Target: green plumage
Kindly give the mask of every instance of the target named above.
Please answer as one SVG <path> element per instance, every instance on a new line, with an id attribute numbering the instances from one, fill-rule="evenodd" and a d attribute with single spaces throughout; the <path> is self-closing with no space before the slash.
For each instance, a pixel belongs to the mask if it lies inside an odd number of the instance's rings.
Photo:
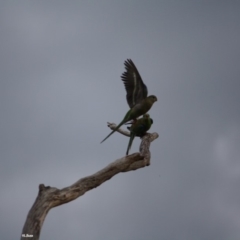
<path id="1" fill-rule="evenodd" d="M 111 132 L 108 136 L 101 141 L 101 143 L 103 142 L 117 130 L 124 124 L 129 121 L 134 120 L 136 121 L 137 118 L 146 113 L 149 111 L 155 101 L 157 101 L 157 97 L 153 95 L 147 96 L 148 95 L 148 91 L 147 87 L 144 83 L 136 67 L 131 59 L 128 59 L 124 62 L 125 66 L 125 71 L 122 75 L 121 78 L 125 86 L 126 91 L 127 93 L 126 97 L 128 104 L 131 109 L 128 111 L 123 119 L 116 128 L 116 129 Z"/>
<path id="2" fill-rule="evenodd" d="M 151 119 L 149 114 L 144 114 L 142 118 L 138 119 L 137 122 L 133 123 L 131 127 L 128 127 L 128 128 L 130 131 L 130 137 L 127 150 L 126 155 L 128 155 L 130 148 L 131 150 L 132 143 L 135 137 L 135 136 L 142 137 L 146 134 L 146 132 L 150 129 L 152 124 L 153 124 L 153 120 Z"/>
<path id="3" fill-rule="evenodd" d="M 109 137 L 125 123 L 131 120 L 136 119 L 140 116 L 148 112 L 152 106 L 155 101 L 157 101 L 157 99 L 155 96 L 151 95 L 143 100 L 139 103 L 135 105 L 132 109 L 129 110 L 123 119 L 116 128 L 116 129 L 112 131 L 109 135 L 102 140 L 101 143 L 103 142 Z"/>

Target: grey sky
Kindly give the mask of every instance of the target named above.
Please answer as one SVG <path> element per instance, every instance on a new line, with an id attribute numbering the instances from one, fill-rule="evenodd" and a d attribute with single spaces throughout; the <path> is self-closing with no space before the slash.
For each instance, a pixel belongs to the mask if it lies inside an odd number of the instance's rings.
<path id="1" fill-rule="evenodd" d="M 151 144 L 152 159 L 149 167 L 133 172 L 121 174 L 76 200 L 51 210 L 48 214 L 41 233 L 41 239 L 67 239 L 162 240 L 240 240 L 240 110 L 240 66 L 240 5 L 238 1 L 148 1 L 2 1 L 0 11 L 0 110 L 1 114 L 0 131 L 0 185 L 2 192 L 0 196 L 0 229 L 1 239 L 10 240 L 19 238 L 28 212 L 36 197 L 40 183 L 60 188 L 67 186 L 79 179 L 97 171 L 116 159 L 125 155 L 128 139 L 117 132 L 101 145 L 100 141 L 109 133 L 106 122 L 120 122 L 128 108 L 125 96 L 125 89 L 119 77 L 125 69 L 123 63 L 128 57 L 133 60 L 148 88 L 149 93 L 157 96 L 158 100 L 149 112 L 154 121 L 150 132 L 159 132 L 159 138 Z M 140 140 L 135 139 L 130 153 L 137 152 Z"/>

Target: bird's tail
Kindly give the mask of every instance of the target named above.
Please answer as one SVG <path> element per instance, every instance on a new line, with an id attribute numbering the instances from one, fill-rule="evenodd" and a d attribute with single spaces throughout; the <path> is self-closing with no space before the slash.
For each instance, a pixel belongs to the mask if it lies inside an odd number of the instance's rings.
<path id="1" fill-rule="evenodd" d="M 127 156 L 131 148 L 132 143 L 135 137 L 135 134 L 131 133 L 129 142 L 126 154 Z"/>
<path id="2" fill-rule="evenodd" d="M 125 122 L 123 119 L 122 123 L 121 121 L 118 126 L 113 130 L 112 129 L 112 133 L 111 131 L 110 134 L 105 137 L 101 142 L 102 143 L 103 142 L 109 137 L 122 126 Z"/>

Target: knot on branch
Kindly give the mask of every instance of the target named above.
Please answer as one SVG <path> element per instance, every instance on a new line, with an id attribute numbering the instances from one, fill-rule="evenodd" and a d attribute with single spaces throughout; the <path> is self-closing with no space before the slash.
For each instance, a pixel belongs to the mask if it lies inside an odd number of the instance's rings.
<path id="1" fill-rule="evenodd" d="M 44 184 L 40 184 L 39 187 L 39 192 L 41 192 L 45 190 L 45 188 Z"/>
<path id="2" fill-rule="evenodd" d="M 40 184 L 39 187 L 39 192 L 41 192 L 51 188 L 50 186 L 46 186 L 46 188 L 44 184 Z"/>

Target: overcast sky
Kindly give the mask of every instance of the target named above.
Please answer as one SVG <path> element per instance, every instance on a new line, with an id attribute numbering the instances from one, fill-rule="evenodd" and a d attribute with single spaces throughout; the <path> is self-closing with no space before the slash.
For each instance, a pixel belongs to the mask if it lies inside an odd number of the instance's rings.
<path id="1" fill-rule="evenodd" d="M 133 60 L 148 88 L 149 93 L 157 96 L 158 100 L 149 112 L 155 122 L 149 132 L 158 132 L 160 137 L 151 144 L 151 166 L 136 171 L 120 174 L 74 201 L 51 210 L 46 217 L 41 234 L 41 239 L 78 239 L 89 240 L 102 239 L 125 240 L 239 240 L 240 236 L 240 48 L 240 1 L 166 1 L 127 1 L 34 1 L 24 0 L 20 1 L 1 1 L 0 16 L 0 185 L 0 238 L 6 240 L 19 239 L 27 215 L 38 194 L 38 184 L 43 183 L 60 189 L 70 185 L 79 179 L 94 173 L 113 161 L 124 156 L 127 148 L 128 138 L 116 133 L 100 145 L 100 141 L 110 132 L 106 122 L 119 123 L 128 110 L 124 87 L 120 77 L 124 69 L 124 62 L 128 57 Z M 138 151 L 140 139 L 135 139 L 130 154 Z"/>

